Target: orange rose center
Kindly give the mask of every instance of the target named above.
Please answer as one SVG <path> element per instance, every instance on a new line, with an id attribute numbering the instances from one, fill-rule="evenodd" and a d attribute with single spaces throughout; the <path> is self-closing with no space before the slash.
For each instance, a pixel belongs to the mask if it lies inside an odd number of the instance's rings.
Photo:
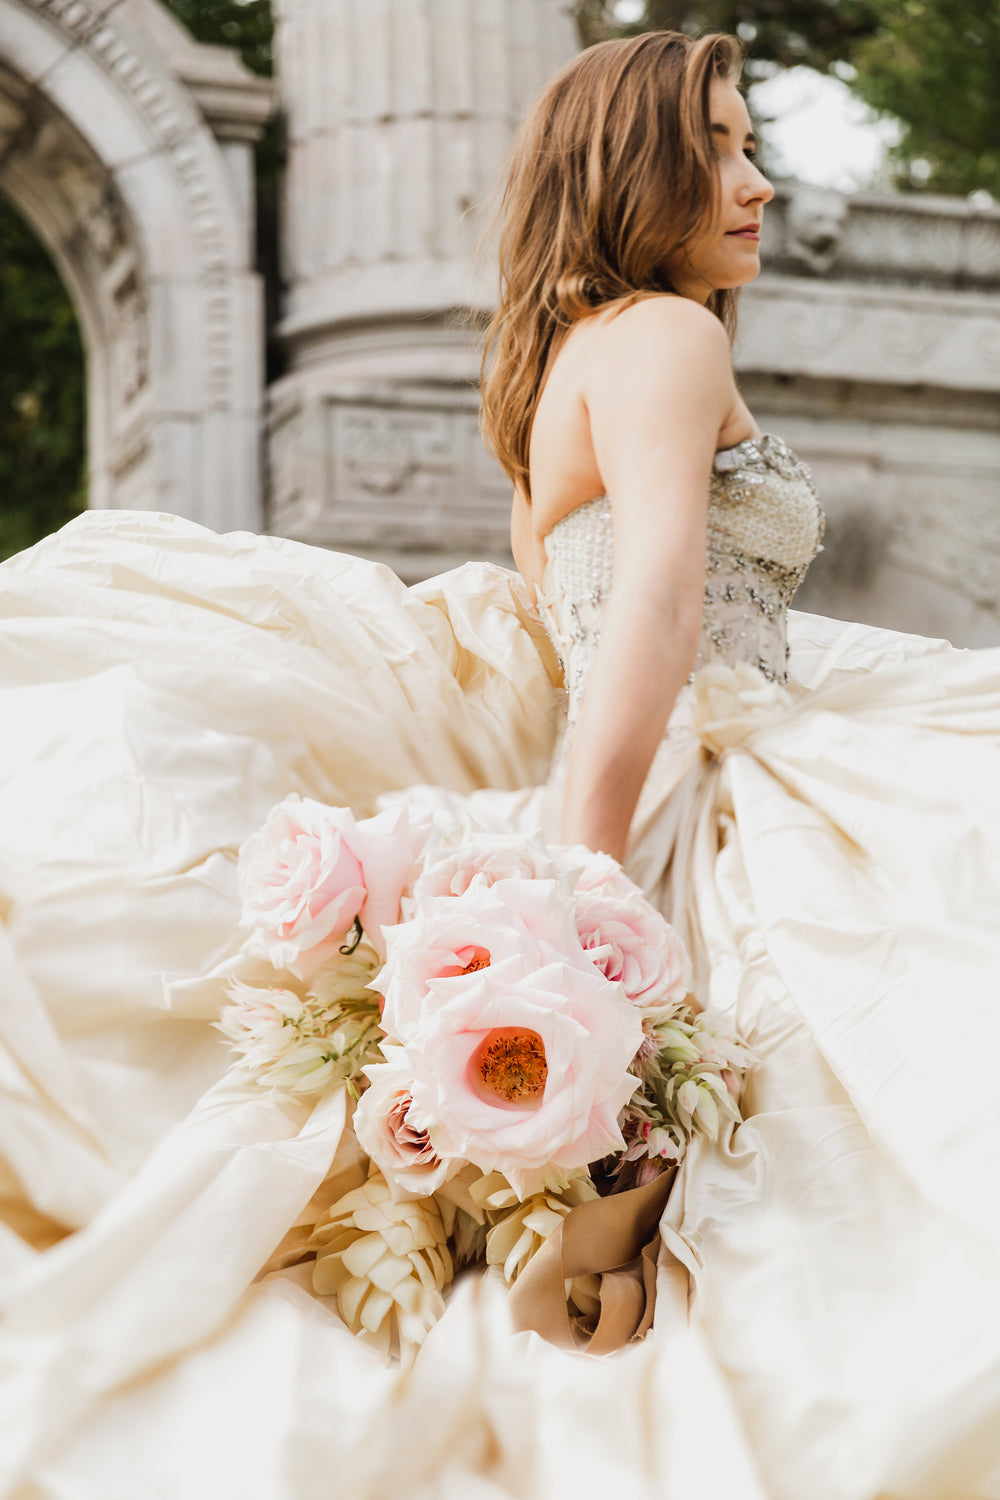
<path id="1" fill-rule="evenodd" d="M 453 977 L 473 973 L 490 966 L 491 962 L 491 956 L 488 950 L 478 945 L 471 945 L 456 952 L 456 957 L 465 961 L 458 965 L 450 965 L 441 969 L 438 977 Z"/>
<path id="2" fill-rule="evenodd" d="M 523 1105 L 540 1099 L 545 1089 L 548 1071 L 543 1040 L 535 1031 L 510 1028 L 492 1030 L 480 1046 L 475 1057 L 475 1067 L 485 1092 L 506 1103 Z"/>

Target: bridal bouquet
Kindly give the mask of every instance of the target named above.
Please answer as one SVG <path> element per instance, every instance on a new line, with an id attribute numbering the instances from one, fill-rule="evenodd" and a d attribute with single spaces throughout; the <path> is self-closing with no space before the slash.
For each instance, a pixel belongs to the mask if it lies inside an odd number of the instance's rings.
<path id="1" fill-rule="evenodd" d="M 218 1025 L 263 1085 L 311 1098 L 342 1087 L 356 1100 L 352 1123 L 370 1175 L 323 1214 L 312 1236 L 315 1290 L 334 1296 L 348 1327 L 389 1354 L 410 1355 L 443 1310 L 442 1291 L 460 1265 L 484 1258 L 512 1284 L 572 1210 L 602 1195 L 647 1183 L 680 1159 L 696 1130 L 712 1138 L 740 1119 L 737 1098 L 749 1053 L 689 1004 L 691 965 L 679 938 L 614 860 L 583 847 L 547 846 L 540 839 L 467 832 L 443 837 L 424 822 L 414 827 L 401 807 L 358 822 L 348 810 L 290 796 L 240 850 L 238 871 L 247 951 L 269 960 L 276 979 L 264 988 L 236 982 Z M 596 1311 L 594 1278 L 580 1277 L 568 1286 L 570 1317 L 590 1328 Z"/>

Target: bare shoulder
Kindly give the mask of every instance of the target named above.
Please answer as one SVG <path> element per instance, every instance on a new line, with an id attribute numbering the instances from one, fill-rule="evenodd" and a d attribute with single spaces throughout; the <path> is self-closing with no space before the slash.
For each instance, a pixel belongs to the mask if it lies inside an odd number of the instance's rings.
<path id="1" fill-rule="evenodd" d="M 671 328 L 694 331 L 703 330 L 706 337 L 711 337 L 713 332 L 720 332 L 724 341 L 728 341 L 720 320 L 704 305 L 686 296 L 666 293 L 640 296 L 635 302 L 620 308 L 611 308 L 605 316 L 605 327 L 634 334 Z"/>
<path id="2" fill-rule="evenodd" d="M 604 315 L 592 341 L 595 353 L 599 345 L 602 358 L 627 360 L 640 354 L 645 359 L 661 357 L 665 363 L 673 363 L 679 350 L 683 349 L 686 354 L 699 354 L 708 362 L 727 368 L 731 367 L 731 352 L 728 334 L 719 319 L 707 308 L 687 297 L 671 295 L 645 297 L 619 311 L 611 311 Z"/>
<path id="3" fill-rule="evenodd" d="M 730 339 L 720 320 L 705 307 L 686 297 L 664 295 L 647 297 L 617 312 L 609 310 L 594 329 L 589 342 L 582 383 L 584 400 L 590 409 L 608 403 L 617 408 L 637 398 L 658 406 L 668 399 L 684 405 L 689 401 L 707 402 L 718 411 L 719 420 L 736 398 Z"/>

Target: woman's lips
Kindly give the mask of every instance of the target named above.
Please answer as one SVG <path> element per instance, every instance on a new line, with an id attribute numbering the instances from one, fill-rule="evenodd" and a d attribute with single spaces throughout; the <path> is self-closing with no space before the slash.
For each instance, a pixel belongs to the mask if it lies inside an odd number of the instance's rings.
<path id="1" fill-rule="evenodd" d="M 738 237 L 748 239 L 759 240 L 760 236 L 760 229 L 756 226 L 736 230 L 727 232 L 729 237 Z"/>

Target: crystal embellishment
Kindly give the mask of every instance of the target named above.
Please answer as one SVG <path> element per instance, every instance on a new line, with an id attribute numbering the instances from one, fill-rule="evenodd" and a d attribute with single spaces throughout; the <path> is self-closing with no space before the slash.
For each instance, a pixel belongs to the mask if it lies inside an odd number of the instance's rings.
<path id="1" fill-rule="evenodd" d="M 766 434 L 717 453 L 710 481 L 702 634 L 692 672 L 712 661 L 750 664 L 771 682 L 787 682 L 787 609 L 821 543 L 826 522 L 808 469 L 782 439 Z M 545 540 L 548 561 L 538 608 L 565 671 L 570 723 L 576 717 L 587 671 L 600 635 L 603 606 L 611 592 L 613 556 L 610 501 L 599 496 L 562 517 Z"/>

